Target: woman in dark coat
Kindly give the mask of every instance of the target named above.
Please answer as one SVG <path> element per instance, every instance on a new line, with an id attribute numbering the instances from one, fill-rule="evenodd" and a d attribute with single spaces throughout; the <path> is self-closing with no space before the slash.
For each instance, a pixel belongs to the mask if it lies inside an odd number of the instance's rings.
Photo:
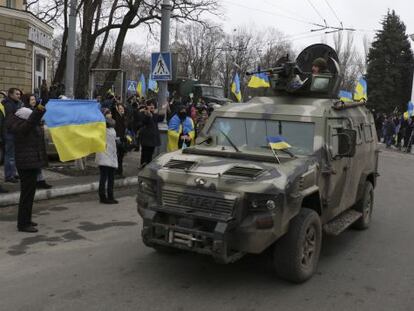
<path id="1" fill-rule="evenodd" d="M 158 124 L 164 120 L 164 115 L 160 115 L 155 112 L 155 106 L 153 102 L 149 102 L 146 107 L 146 108 L 142 113 L 142 125 L 139 136 L 141 147 L 141 167 L 143 167 L 152 161 L 152 159 L 155 148 L 161 145 L 160 133 L 159 131 Z"/>
<path id="2" fill-rule="evenodd" d="M 123 177 L 123 158 L 127 152 L 126 147 L 127 141 L 126 137 L 127 123 L 127 119 L 125 115 L 125 109 L 122 104 L 118 103 L 112 111 L 112 117 L 115 122 L 116 141 L 117 145 L 118 169 L 117 167 L 116 175 Z"/>
<path id="3" fill-rule="evenodd" d="M 32 110 L 36 109 L 37 101 L 36 96 L 33 94 L 25 94 L 23 98 L 24 107 L 28 108 Z M 49 189 L 53 187 L 47 183 L 42 173 L 42 169 L 39 169 L 39 171 L 37 179 L 37 189 Z M 41 122 L 41 126 L 43 131 L 44 131 L 44 127 L 43 122 Z M 42 100 L 42 104 L 43 106 L 43 102 Z"/>
<path id="4" fill-rule="evenodd" d="M 36 190 L 37 180 L 37 176 L 40 169 L 48 165 L 44 136 L 44 132 L 41 126 L 41 120 L 45 112 L 45 107 L 38 104 L 34 110 L 24 107 L 17 110 L 16 113 L 9 118 L 6 125 L 9 131 L 14 134 L 15 152 L 15 160 L 20 179 L 20 185 L 21 189 L 18 212 L 18 221 L 17 226 L 19 231 L 26 232 L 37 232 L 36 225 L 32 220 L 32 210 L 34 198 Z"/>

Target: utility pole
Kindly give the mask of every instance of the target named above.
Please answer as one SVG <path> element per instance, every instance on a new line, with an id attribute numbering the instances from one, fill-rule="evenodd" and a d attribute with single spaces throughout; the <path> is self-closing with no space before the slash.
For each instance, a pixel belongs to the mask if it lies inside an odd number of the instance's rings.
<path id="1" fill-rule="evenodd" d="M 74 81 L 75 63 L 76 41 L 76 26 L 77 4 L 77 0 L 70 0 L 69 25 L 68 33 L 67 50 L 66 64 L 65 87 L 65 93 L 68 98 L 73 99 L 74 97 Z M 75 167 L 81 170 L 85 170 L 86 166 L 86 158 L 82 159 L 75 160 Z"/>
<path id="2" fill-rule="evenodd" d="M 412 89 L 411 96 L 411 100 L 414 104 L 414 71 L 413 73 Z M 412 40 L 410 41 L 414 42 L 414 34 L 410 34 L 409 37 Z M 412 48 L 413 47 L 413 43 L 412 42 L 411 44 Z"/>
<path id="3" fill-rule="evenodd" d="M 67 51 L 66 64 L 65 87 L 65 93 L 68 98 L 74 98 L 74 81 L 75 61 L 76 39 L 76 18 L 77 0 L 70 0 L 69 26 L 68 32 Z"/>
<path id="4" fill-rule="evenodd" d="M 172 7 L 169 0 L 163 0 L 161 7 L 162 16 L 161 17 L 161 33 L 160 52 L 169 52 L 169 45 L 170 23 L 171 13 Z M 168 98 L 167 94 L 168 90 L 168 81 L 158 81 L 159 89 L 158 96 L 159 114 L 166 114 L 166 110 L 168 102 Z"/>

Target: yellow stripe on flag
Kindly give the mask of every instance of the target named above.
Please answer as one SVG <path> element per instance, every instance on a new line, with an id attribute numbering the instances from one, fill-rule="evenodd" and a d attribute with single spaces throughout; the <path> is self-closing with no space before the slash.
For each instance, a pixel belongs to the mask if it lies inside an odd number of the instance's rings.
<path id="1" fill-rule="evenodd" d="M 255 75 L 253 75 L 250 80 L 248 84 L 248 87 L 251 88 L 268 88 L 270 87 L 270 83 L 263 79 Z"/>
<path id="2" fill-rule="evenodd" d="M 291 148 L 291 146 L 286 142 L 279 142 L 275 143 L 269 143 L 269 144 L 271 148 L 272 149 L 277 150 L 281 150 Z"/>
<path id="3" fill-rule="evenodd" d="M 91 154 L 99 152 L 104 152 L 106 149 L 106 122 L 95 122 L 91 123 L 78 125 L 68 125 L 59 127 L 49 128 L 50 135 L 57 150 L 61 161 L 64 162 L 79 159 Z"/>

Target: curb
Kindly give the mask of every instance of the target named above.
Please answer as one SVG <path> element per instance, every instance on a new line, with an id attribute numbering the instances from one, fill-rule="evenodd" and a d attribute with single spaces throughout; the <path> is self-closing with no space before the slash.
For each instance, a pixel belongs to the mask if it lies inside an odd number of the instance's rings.
<path id="1" fill-rule="evenodd" d="M 80 194 L 92 192 L 97 191 L 99 186 L 99 182 L 91 182 L 93 183 L 77 185 L 72 186 L 60 187 L 44 190 L 40 190 L 36 191 L 35 200 L 36 201 L 44 200 L 76 194 Z M 20 192 L 13 192 L 15 193 L 5 194 L 0 197 L 0 207 L 4 207 L 10 205 L 15 205 L 19 203 Z M 123 179 L 115 180 L 114 186 L 117 187 L 133 186 L 138 184 L 138 177 L 128 177 Z"/>

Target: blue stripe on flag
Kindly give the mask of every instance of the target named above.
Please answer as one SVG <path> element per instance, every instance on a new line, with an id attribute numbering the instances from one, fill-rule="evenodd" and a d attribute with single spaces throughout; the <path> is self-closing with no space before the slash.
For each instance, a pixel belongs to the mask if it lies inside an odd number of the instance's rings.
<path id="1" fill-rule="evenodd" d="M 46 113 L 44 117 L 46 123 L 49 128 L 70 125 L 79 125 L 97 122 L 105 122 L 105 118 L 100 110 L 100 105 L 97 101 L 93 100 L 50 100 L 46 107 Z"/>

